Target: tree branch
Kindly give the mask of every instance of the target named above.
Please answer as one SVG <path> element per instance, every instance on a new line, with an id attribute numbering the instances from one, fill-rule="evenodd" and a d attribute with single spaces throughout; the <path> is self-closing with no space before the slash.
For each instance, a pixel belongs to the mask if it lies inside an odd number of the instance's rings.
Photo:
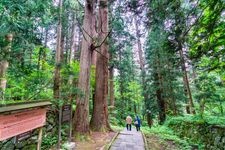
<path id="1" fill-rule="evenodd" d="M 78 0 L 77 0 L 78 4 L 83 8 L 84 8 L 84 5 Z"/>
<path id="2" fill-rule="evenodd" d="M 94 46 L 95 49 L 101 47 L 102 45 L 106 40 L 109 35 L 110 35 L 111 31 L 109 32 L 108 33 L 104 39 L 101 43 L 100 45 Z"/>
<path id="3" fill-rule="evenodd" d="M 109 58 L 96 49 L 92 49 L 95 51 L 104 57 L 104 58 L 109 59 Z"/>
<path id="4" fill-rule="evenodd" d="M 203 15 L 203 13 L 208 6 L 208 4 L 201 12 L 199 16 L 193 24 L 184 32 L 183 37 L 187 35 L 192 28 L 198 23 L 200 19 Z"/>

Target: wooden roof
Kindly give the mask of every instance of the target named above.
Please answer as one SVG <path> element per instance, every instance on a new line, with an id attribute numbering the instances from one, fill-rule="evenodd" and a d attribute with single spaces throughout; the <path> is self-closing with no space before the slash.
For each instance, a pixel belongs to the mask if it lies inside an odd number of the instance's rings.
<path id="1" fill-rule="evenodd" d="M 33 108 L 38 107 L 43 107 L 51 105 L 51 102 L 47 101 L 37 101 L 35 102 L 30 102 L 22 103 L 14 104 L 4 105 L 0 105 L 0 113 L 10 112 L 12 111 L 16 111 L 20 110 Z"/>

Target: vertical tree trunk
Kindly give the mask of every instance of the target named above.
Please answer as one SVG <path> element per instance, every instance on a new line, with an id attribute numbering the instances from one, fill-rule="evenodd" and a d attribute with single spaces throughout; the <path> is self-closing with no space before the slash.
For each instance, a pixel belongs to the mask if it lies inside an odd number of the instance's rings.
<path id="1" fill-rule="evenodd" d="M 82 33 L 79 28 L 78 37 L 77 41 L 78 39 L 77 44 L 78 45 L 75 44 L 74 58 L 74 60 L 79 60 L 80 56 L 81 49 L 82 45 Z"/>
<path id="2" fill-rule="evenodd" d="M 166 114 L 165 101 L 163 97 L 163 84 L 162 86 L 163 81 L 160 69 L 161 65 L 160 64 L 160 60 L 159 60 L 160 58 L 158 57 L 158 64 L 155 77 L 155 81 L 157 86 L 156 94 L 157 100 L 159 111 L 159 124 L 163 124 L 166 119 Z"/>
<path id="3" fill-rule="evenodd" d="M 141 36 L 138 23 L 138 16 L 135 16 L 135 20 L 134 18 L 135 24 L 136 33 L 137 43 L 138 53 L 140 66 L 141 72 L 142 87 L 143 89 L 144 103 L 145 103 L 144 107 L 146 107 L 143 109 L 148 110 L 146 109 L 148 97 L 146 91 L 147 91 L 147 87 L 146 83 L 145 78 L 146 71 L 144 67 L 145 63 L 144 57 L 143 56 L 143 52 L 142 50 L 140 38 Z M 146 112 L 147 114 L 147 121 L 149 124 L 147 125 L 152 126 L 152 120 L 149 119 L 153 119 L 149 117 L 148 112 Z"/>
<path id="4" fill-rule="evenodd" d="M 203 116 L 205 108 L 205 101 L 206 100 L 202 99 L 200 101 L 200 115 L 202 119 L 203 117 Z"/>
<path id="5" fill-rule="evenodd" d="M 0 92 L 1 96 L 1 99 L 4 100 L 4 95 L 6 87 L 7 80 L 5 76 L 7 69 L 9 65 L 8 61 L 7 60 L 4 60 L 0 61 L 0 90 L 1 94 Z"/>
<path id="6" fill-rule="evenodd" d="M 41 66 L 40 65 L 41 61 L 41 57 L 43 49 L 42 47 L 39 48 L 38 57 L 38 63 L 37 68 L 38 72 Z"/>
<path id="7" fill-rule="evenodd" d="M 190 88 L 189 81 L 187 74 L 187 70 L 186 69 L 184 56 L 181 43 L 179 43 L 179 52 L 181 61 L 181 65 L 183 74 L 184 90 L 186 95 L 188 99 L 188 104 L 186 108 L 187 113 L 190 113 L 195 114 L 194 104 L 193 101 L 191 92 Z"/>
<path id="8" fill-rule="evenodd" d="M 73 53 L 75 56 L 75 50 L 76 52 L 75 45 L 76 35 L 75 37 L 76 33 L 76 28 L 75 15 L 73 15 L 73 17 L 72 30 L 71 37 L 70 50 L 68 62 L 70 64 L 71 63 L 73 58 Z"/>
<path id="9" fill-rule="evenodd" d="M 82 40 L 82 44 L 80 62 L 80 72 L 78 82 L 78 88 L 82 91 L 84 96 L 82 97 L 78 97 L 76 101 L 76 108 L 74 116 L 74 130 L 75 134 L 79 135 L 80 134 L 89 134 L 89 105 L 90 85 L 90 72 L 91 62 L 92 48 L 91 50 L 92 43 L 93 31 L 93 27 L 92 23 L 93 23 L 92 19 L 96 18 L 94 17 L 95 1 L 90 0 L 86 0 L 85 7 L 85 13 L 83 23 L 83 27 L 84 31 L 83 32 L 84 36 Z"/>
<path id="10" fill-rule="evenodd" d="M 108 120 L 108 103 L 107 105 L 108 88 L 108 44 L 106 40 L 99 49 L 101 53 L 102 54 L 97 54 L 96 75 L 96 79 L 95 96 L 94 101 L 93 112 L 90 125 L 93 130 L 98 131 L 106 131 L 111 129 Z M 99 6 L 100 4 L 99 13 L 99 19 L 100 17 L 99 27 L 101 28 L 101 32 L 99 34 L 99 38 L 100 38 L 102 42 L 106 37 L 108 34 L 108 1 L 106 0 L 101 0 Z"/>
<path id="11" fill-rule="evenodd" d="M 172 95 L 171 99 L 172 101 L 172 105 L 173 115 L 176 116 L 178 115 L 178 112 L 176 103 L 176 99 L 175 99 L 172 86 L 170 86 L 170 90 Z"/>
<path id="12" fill-rule="evenodd" d="M 110 106 L 114 107 L 115 100 L 114 93 L 114 69 L 112 65 L 109 70 L 109 78 L 110 82 L 109 80 L 110 88 L 110 92 L 109 90 L 110 98 Z"/>
<path id="13" fill-rule="evenodd" d="M 60 56 L 61 58 L 60 59 L 61 63 L 63 63 L 65 59 L 64 55 L 65 43 L 65 34 L 62 27 L 61 28 L 61 38 L 60 45 L 61 49 L 60 47 L 61 51 Z"/>
<path id="14" fill-rule="evenodd" d="M 44 49 L 43 52 L 43 59 L 46 63 L 47 57 L 46 51 L 48 40 L 48 33 L 49 31 L 48 30 L 50 29 L 46 28 L 45 35 Z"/>
<path id="15" fill-rule="evenodd" d="M 101 29 L 99 21 L 101 18 L 99 16 L 98 10 L 96 10 L 95 13 L 95 18 L 97 19 L 93 19 L 93 24 L 94 28 L 93 33 L 94 40 L 97 40 L 94 42 L 98 42 L 98 38 L 99 40 L 98 35 L 99 37 L 98 33 L 102 32 Z M 93 51 L 92 56 L 92 65 L 95 66 L 96 66 L 97 62 L 97 52 L 95 51 Z M 101 1 L 102 0 L 97 0 L 96 3 L 97 6 L 99 6 L 99 4 Z"/>
<path id="16" fill-rule="evenodd" d="M 7 80 L 6 77 L 6 72 L 9 65 L 8 60 L 9 54 L 11 50 L 11 45 L 13 37 L 13 35 L 11 34 L 7 34 L 5 38 L 6 43 L 7 43 L 3 50 L 4 51 L 4 55 L 7 57 L 3 60 L 0 60 L 0 100 L 4 100 L 4 95 L 6 87 Z"/>
<path id="17" fill-rule="evenodd" d="M 115 104 L 115 100 L 114 85 L 114 64 L 112 63 L 109 68 L 109 84 L 110 84 L 109 86 L 110 90 L 109 88 L 110 101 L 110 105 L 112 109 L 114 108 Z M 112 5 L 108 4 L 110 5 L 108 8 L 109 16 L 113 15 L 112 14 Z M 109 58 L 110 60 L 108 61 L 113 62 L 114 58 L 114 55 L 112 51 L 109 56 L 111 58 Z M 111 38 L 111 35 L 109 35 L 109 38 Z M 113 21 L 111 20 L 108 21 L 111 22 Z M 111 18 L 113 17 L 109 17 L 109 19 Z M 109 24 L 110 27 L 110 23 Z"/>
<path id="18" fill-rule="evenodd" d="M 151 128 L 153 124 L 153 121 L 151 112 L 147 112 L 147 122 L 149 127 Z"/>
<path id="19" fill-rule="evenodd" d="M 98 32 L 101 32 L 96 30 L 98 30 L 98 20 L 97 19 L 93 19 L 93 24 L 94 28 L 93 33 L 94 40 L 98 40 Z M 97 62 L 97 52 L 95 51 L 93 51 L 92 56 L 92 65 L 95 66 L 96 66 Z M 94 15 L 97 16 L 97 13 Z M 96 41 L 94 42 L 99 42 L 97 41 Z"/>
<path id="20" fill-rule="evenodd" d="M 54 97 L 55 99 L 59 99 L 60 97 L 60 73 L 61 53 L 62 53 L 61 46 L 61 40 L 62 34 L 61 36 L 62 30 L 62 22 L 61 18 L 62 12 L 62 0 L 60 0 L 59 3 L 59 10 L 60 8 L 59 17 L 59 22 L 57 28 L 57 43 L 56 48 L 55 65 L 55 69 L 54 84 L 53 91 Z"/>
<path id="21" fill-rule="evenodd" d="M 140 35 L 141 37 L 140 32 L 140 31 L 138 27 L 139 27 L 138 24 L 138 20 L 136 15 L 135 18 L 135 22 L 136 36 L 137 40 L 138 52 L 139 59 L 141 71 L 145 70 L 144 69 L 144 61 L 143 54 L 141 46 Z"/>
<path id="22" fill-rule="evenodd" d="M 156 90 L 157 104 L 158 102 L 159 112 L 159 124 L 163 124 L 166 118 L 165 107 L 165 102 L 163 98 L 162 93 L 163 93 L 162 88 L 160 84 L 160 80 L 162 80 L 159 78 L 161 78 L 159 73 L 157 73 L 157 77 L 158 75 L 156 82 L 159 82 L 158 85 L 158 89 Z"/>

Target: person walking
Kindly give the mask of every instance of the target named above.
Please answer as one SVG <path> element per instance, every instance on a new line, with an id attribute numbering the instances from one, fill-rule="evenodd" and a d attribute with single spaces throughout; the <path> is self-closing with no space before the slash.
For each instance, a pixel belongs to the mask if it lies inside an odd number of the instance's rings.
<path id="1" fill-rule="evenodd" d="M 139 131 L 140 131 L 141 121 L 139 117 L 137 115 L 134 123 L 136 127 L 136 130 Z"/>
<path id="2" fill-rule="evenodd" d="M 132 119 L 130 115 L 129 114 L 126 118 L 126 123 L 127 131 L 131 131 L 131 129 Z"/>

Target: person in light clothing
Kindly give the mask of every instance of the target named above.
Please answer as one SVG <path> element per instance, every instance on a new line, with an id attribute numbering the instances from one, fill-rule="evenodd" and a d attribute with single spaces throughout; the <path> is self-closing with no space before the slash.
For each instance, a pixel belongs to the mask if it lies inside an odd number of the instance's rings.
<path id="1" fill-rule="evenodd" d="M 132 119 L 130 115 L 129 114 L 126 118 L 126 123 L 127 131 L 131 131 L 131 129 Z"/>

